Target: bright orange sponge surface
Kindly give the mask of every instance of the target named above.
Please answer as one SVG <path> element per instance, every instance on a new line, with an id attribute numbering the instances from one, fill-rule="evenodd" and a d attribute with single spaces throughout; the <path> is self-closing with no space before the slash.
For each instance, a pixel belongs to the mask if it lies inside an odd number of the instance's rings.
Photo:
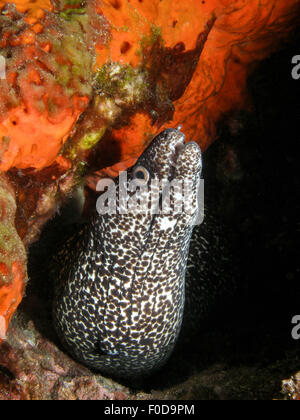
<path id="1" fill-rule="evenodd" d="M 173 72 L 174 82 L 180 84 L 187 69 L 184 64 L 206 34 L 209 23 L 213 22 L 199 58 L 197 62 L 191 79 L 180 97 L 173 99 L 174 111 L 172 121 L 167 123 L 175 127 L 180 124 L 188 139 L 197 141 L 204 151 L 216 137 L 216 123 L 225 112 L 250 106 L 246 86 L 247 78 L 253 68 L 253 64 L 267 56 L 278 46 L 278 42 L 287 35 L 299 7 L 299 0 L 210 0 L 202 1 L 186 0 L 182 1 L 174 0 L 143 2 L 136 0 L 103 0 L 100 9 L 112 26 L 112 37 L 109 47 L 106 51 L 100 50 L 97 59 L 101 65 L 107 58 L 136 66 L 141 63 L 140 45 L 151 37 L 152 27 L 159 28 L 165 47 L 181 51 L 182 60 L 178 59 L 177 68 L 174 63 L 163 62 L 162 74 L 167 77 L 168 73 Z M 130 138 L 129 144 L 135 144 L 147 134 L 153 131 L 146 116 L 143 122 L 139 117 L 137 127 L 133 118 L 134 130 L 129 127 L 127 132 L 121 132 L 124 140 Z M 133 157 L 129 150 L 122 148 L 124 142 L 120 141 L 124 159 Z M 182 59 L 185 53 L 187 59 Z"/>
<path id="2" fill-rule="evenodd" d="M 97 55 L 93 71 L 97 71 L 109 62 L 135 67 L 142 66 L 148 70 L 153 83 L 153 92 L 157 97 L 163 91 L 159 109 L 152 111 L 132 104 L 133 112 L 130 119 L 123 122 L 124 128 L 120 131 L 121 119 L 110 120 L 108 129 L 118 123 L 115 139 L 120 150 L 119 161 L 135 158 L 141 153 L 147 142 L 163 125 L 173 126 L 182 125 L 188 139 L 197 141 L 204 149 L 215 139 L 217 122 L 223 114 L 235 108 L 241 108 L 249 105 L 246 89 L 246 80 L 255 62 L 262 59 L 274 49 L 280 39 L 286 36 L 299 6 L 299 0 L 210 0 L 200 1 L 154 0 L 150 1 L 128 0 L 91 0 L 86 2 L 92 10 L 92 14 L 100 16 L 109 24 L 109 32 L 104 43 L 103 36 L 96 36 L 94 45 Z M 62 35 L 55 19 L 45 18 L 45 10 L 69 10 L 80 6 L 85 2 L 40 0 L 34 3 L 24 0 L 14 0 L 19 12 L 26 12 L 27 27 L 22 27 L 17 17 L 14 17 L 20 29 L 16 36 L 10 28 L 2 33 L 1 47 L 13 53 L 13 59 L 9 62 L 7 80 L 1 81 L 0 118 L 1 159 L 0 169 L 5 171 L 12 167 L 41 169 L 52 164 L 91 98 L 91 91 L 76 90 L 76 83 L 72 83 L 77 70 L 64 53 L 68 50 L 60 40 L 60 46 L 54 44 Z M 91 84 L 91 77 L 81 83 Z M 75 31 L 74 36 L 80 38 L 80 34 Z M 72 73 L 71 81 L 67 71 Z"/>

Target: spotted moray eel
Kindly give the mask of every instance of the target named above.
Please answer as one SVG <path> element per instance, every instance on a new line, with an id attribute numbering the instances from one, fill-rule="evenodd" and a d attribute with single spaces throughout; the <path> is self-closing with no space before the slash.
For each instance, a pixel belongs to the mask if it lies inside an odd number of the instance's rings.
<path id="1" fill-rule="evenodd" d="M 146 184 L 153 180 L 189 180 L 191 186 L 190 195 L 190 211 L 176 214 L 166 214 L 166 208 L 161 208 L 163 196 L 160 196 L 160 209 L 155 213 L 148 211 L 143 213 L 111 214 L 95 214 L 91 222 L 84 227 L 77 237 L 69 240 L 60 254 L 62 265 L 58 278 L 59 282 L 53 308 L 54 326 L 64 346 L 74 358 L 86 365 L 108 375 L 123 377 L 132 377 L 148 374 L 159 368 L 167 361 L 175 346 L 182 324 L 185 301 L 185 277 L 189 285 L 197 272 L 194 262 L 208 252 L 208 243 L 203 236 L 192 243 L 190 260 L 188 261 L 190 242 L 198 208 L 197 196 L 202 166 L 201 150 L 195 142 L 184 143 L 185 137 L 181 130 L 167 129 L 156 137 L 127 174 L 128 183 L 132 180 Z M 202 282 L 197 282 L 194 293 L 201 295 Z M 205 273 L 208 269 L 204 261 L 201 270 Z M 144 192 L 146 200 L 150 201 L 150 192 Z M 115 189 L 120 190 L 118 182 Z M 174 197 L 171 195 L 170 206 Z"/>

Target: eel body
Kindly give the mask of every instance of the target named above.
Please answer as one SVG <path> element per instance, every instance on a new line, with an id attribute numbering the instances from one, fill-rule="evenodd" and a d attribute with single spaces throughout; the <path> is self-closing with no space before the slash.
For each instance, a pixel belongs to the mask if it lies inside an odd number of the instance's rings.
<path id="1" fill-rule="evenodd" d="M 190 241 L 198 210 L 198 191 L 202 165 L 200 148 L 195 142 L 184 143 L 185 137 L 179 130 L 167 129 L 156 137 L 131 169 L 127 171 L 127 190 L 132 189 L 132 183 L 136 184 L 147 210 L 120 212 L 122 205 L 117 193 L 116 210 L 115 214 L 95 214 L 91 222 L 84 227 L 77 236 L 67 242 L 60 254 L 61 266 L 53 309 L 54 325 L 62 342 L 71 355 L 86 365 L 108 375 L 130 377 L 148 374 L 162 366 L 167 360 L 175 346 L 182 324 L 185 301 L 185 278 L 189 284 L 196 275 L 195 260 L 209 254 L 208 243 L 202 235 L 198 236 L 191 248 L 193 258 L 188 261 Z M 174 203 L 178 195 L 176 188 L 171 188 L 168 196 L 165 188 L 159 189 L 154 201 L 152 188 L 148 188 L 153 180 L 159 185 L 167 185 L 174 180 L 182 182 L 189 181 L 189 202 L 188 211 L 174 211 Z M 201 296 L 202 283 L 197 280 L 194 294 Z M 115 191 L 119 192 L 124 186 L 117 180 Z M 202 271 L 206 274 L 207 267 L 204 261 Z M 130 192 L 129 199 L 133 196 L 134 192 Z M 187 264 L 190 270 L 186 275 Z"/>

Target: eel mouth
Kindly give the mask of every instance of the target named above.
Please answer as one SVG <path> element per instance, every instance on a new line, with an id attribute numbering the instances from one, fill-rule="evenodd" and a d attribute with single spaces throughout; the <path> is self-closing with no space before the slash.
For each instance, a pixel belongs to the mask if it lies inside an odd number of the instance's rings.
<path id="1" fill-rule="evenodd" d="M 186 146 L 185 143 L 179 142 L 176 144 L 174 153 L 171 160 L 171 166 L 176 168 L 178 159 L 181 154 L 184 150 Z"/>
<path id="2" fill-rule="evenodd" d="M 171 155 L 169 156 L 170 170 L 170 178 L 173 179 L 175 175 L 179 157 L 180 157 L 184 150 L 186 146 L 185 141 L 185 135 L 178 129 L 174 130 L 173 134 L 175 138 L 171 142 L 170 147 Z"/>

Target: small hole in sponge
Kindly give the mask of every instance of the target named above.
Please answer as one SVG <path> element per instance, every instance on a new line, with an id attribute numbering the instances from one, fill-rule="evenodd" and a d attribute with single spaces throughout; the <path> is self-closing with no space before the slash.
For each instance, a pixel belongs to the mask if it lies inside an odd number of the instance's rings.
<path id="1" fill-rule="evenodd" d="M 126 54 L 129 50 L 131 47 L 130 43 L 126 41 L 125 40 L 121 46 L 120 50 L 121 54 Z"/>
<path id="2" fill-rule="evenodd" d="M 121 5 L 121 0 L 113 0 L 110 2 L 113 8 L 117 9 L 117 10 L 121 8 L 122 4 Z"/>

